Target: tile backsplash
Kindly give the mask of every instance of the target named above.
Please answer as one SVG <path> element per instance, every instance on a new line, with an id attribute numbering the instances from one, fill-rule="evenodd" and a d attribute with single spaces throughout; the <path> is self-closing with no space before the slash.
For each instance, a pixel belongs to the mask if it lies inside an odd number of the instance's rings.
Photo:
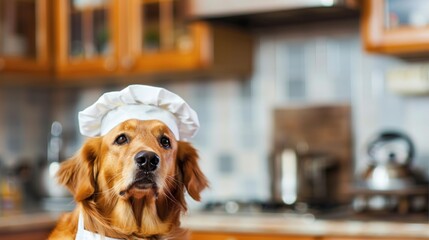
<path id="1" fill-rule="evenodd" d="M 48 89 L 43 88 L 31 89 L 19 87 L 1 87 L 0 92 L 0 158 L 3 164 L 10 166 L 16 164 L 17 161 L 26 160 L 30 161 L 42 158 L 46 155 L 48 132 L 48 124 L 51 119 L 51 109 L 52 103 L 51 98 L 52 92 Z"/>
<path id="2" fill-rule="evenodd" d="M 311 105 L 325 103 L 347 103 L 351 105 L 353 113 L 354 154 L 349 161 L 354 161 L 356 175 L 364 168 L 366 163 L 365 148 L 368 139 L 381 129 L 390 128 L 400 129 L 409 134 L 416 144 L 417 154 L 414 165 L 428 173 L 429 143 L 426 139 L 429 134 L 429 130 L 426 126 L 429 119 L 429 97 L 404 97 L 393 94 L 386 88 L 385 75 L 388 69 L 395 66 L 410 64 L 401 60 L 391 57 L 364 54 L 360 41 L 358 22 L 342 22 L 336 23 L 306 25 L 302 26 L 255 31 L 256 40 L 255 51 L 255 72 L 249 79 L 197 80 L 183 83 L 175 81 L 158 84 L 182 96 L 198 112 L 201 123 L 201 130 L 193 141 L 200 153 L 202 167 L 211 182 L 211 189 L 205 192 L 205 201 L 234 199 L 241 200 L 257 199 L 262 200 L 270 197 L 269 186 L 268 160 L 272 146 L 272 109 L 277 106 Z M 84 139 L 78 132 L 77 121 L 77 112 L 94 102 L 104 91 L 124 88 L 123 84 L 86 88 L 45 88 L 29 89 L 21 87 L 9 88 L 0 88 L 0 158 L 9 164 L 21 158 L 46 157 L 46 143 L 51 121 L 56 120 L 63 123 L 67 139 L 63 153 L 64 157 L 71 156 L 79 147 Z"/>

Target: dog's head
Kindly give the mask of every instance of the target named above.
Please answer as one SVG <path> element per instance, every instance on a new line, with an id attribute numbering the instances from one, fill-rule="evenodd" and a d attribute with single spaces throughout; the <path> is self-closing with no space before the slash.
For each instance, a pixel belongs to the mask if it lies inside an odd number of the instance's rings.
<path id="1" fill-rule="evenodd" d="M 83 146 L 77 155 L 62 164 L 58 173 L 59 181 L 68 187 L 78 202 L 96 198 L 102 195 L 106 198 L 115 199 L 141 199 L 147 197 L 152 197 L 156 199 L 160 196 L 167 196 L 174 191 L 183 191 L 185 187 L 190 196 L 196 200 L 200 200 L 200 193 L 208 184 L 197 163 L 198 157 L 196 150 L 187 142 L 177 141 L 168 127 L 159 120 L 137 120 L 131 119 L 120 124 L 103 136 L 89 139 Z"/>

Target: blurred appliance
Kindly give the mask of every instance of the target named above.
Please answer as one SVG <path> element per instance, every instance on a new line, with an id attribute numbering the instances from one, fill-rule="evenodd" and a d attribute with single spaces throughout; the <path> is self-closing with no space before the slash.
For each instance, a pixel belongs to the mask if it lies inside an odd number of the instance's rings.
<path id="1" fill-rule="evenodd" d="M 294 204 L 298 202 L 303 202 L 311 206 L 326 207 L 332 203 L 331 196 L 332 192 L 330 187 L 335 181 L 335 174 L 333 174 L 337 169 L 337 163 L 335 159 L 328 154 L 318 153 L 302 153 L 300 154 L 293 149 L 289 148 L 285 148 L 277 153 L 274 157 L 272 164 L 272 170 L 273 198 L 274 202 L 281 202 L 288 205 Z"/>
<path id="2" fill-rule="evenodd" d="M 376 190 L 382 190 L 405 189 L 414 186 L 418 181 L 410 169 L 410 164 L 414 154 L 414 146 L 410 138 L 403 133 L 391 131 L 387 131 L 379 134 L 369 143 L 367 152 L 370 160 L 368 167 L 364 173 L 363 178 L 368 188 Z"/>
<path id="3" fill-rule="evenodd" d="M 404 66 L 396 67 L 392 68 L 387 71 L 387 85 L 389 89 L 395 93 L 403 95 L 427 95 L 429 92 L 429 63 L 415 63 L 413 64 L 408 64 Z"/>
<path id="4" fill-rule="evenodd" d="M 271 181 L 271 194 L 272 201 L 288 205 L 300 203 L 305 203 L 314 208 L 329 208 L 341 203 L 349 202 L 350 198 L 348 191 L 351 173 L 350 168 L 352 163 L 351 158 L 351 132 L 350 107 L 346 105 L 330 105 L 322 106 L 306 105 L 293 107 L 277 108 L 274 112 L 274 126 L 273 155 L 270 159 Z"/>
<path id="5" fill-rule="evenodd" d="M 425 179 L 416 171 L 411 169 L 411 163 L 415 153 L 413 142 L 406 134 L 396 131 L 383 131 L 375 136 L 368 144 L 367 151 L 369 162 L 358 184 L 356 191 L 356 197 L 354 201 L 354 207 L 356 211 L 371 210 L 397 210 L 402 213 L 406 213 L 412 210 L 421 210 L 425 209 L 423 202 L 426 203 L 427 191 L 427 185 Z"/>
<path id="6" fill-rule="evenodd" d="M 357 19 L 359 15 L 358 9 L 359 7 L 359 1 L 355 0 L 266 0 L 262 1 L 258 0 L 236 0 L 232 1 L 226 0 L 189 0 L 189 13 L 192 18 L 196 19 L 200 19 L 231 23 L 246 26 L 269 26 L 274 24 L 293 23 L 337 19 L 353 18 Z"/>
<path id="7" fill-rule="evenodd" d="M 42 169 L 40 175 L 40 182 L 42 199 L 42 203 L 43 207 L 47 210 L 53 210 L 58 211 L 65 210 L 69 210 L 74 207 L 70 204 L 72 200 L 71 196 L 68 190 L 63 186 L 59 184 L 56 178 L 56 174 L 59 169 L 60 161 L 60 154 L 62 147 L 62 124 L 56 121 L 54 121 L 51 126 L 50 136 L 48 144 L 48 148 L 47 159 L 46 165 Z"/>

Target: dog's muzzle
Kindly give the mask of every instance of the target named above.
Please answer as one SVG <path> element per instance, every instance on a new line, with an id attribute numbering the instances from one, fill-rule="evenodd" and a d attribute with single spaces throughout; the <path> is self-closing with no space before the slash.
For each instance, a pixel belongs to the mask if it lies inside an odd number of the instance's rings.
<path id="1" fill-rule="evenodd" d="M 135 155 L 134 159 L 137 167 L 137 171 L 134 177 L 133 187 L 140 189 L 145 189 L 157 187 L 156 186 L 155 178 L 156 180 L 155 172 L 159 166 L 160 160 L 159 156 L 155 153 L 150 151 L 140 151 Z"/>
<path id="2" fill-rule="evenodd" d="M 140 151 L 135 155 L 134 159 L 137 166 L 139 170 L 146 172 L 151 172 L 155 171 L 158 167 L 160 162 L 160 158 L 159 157 L 156 153 L 149 151 Z"/>
<path id="3" fill-rule="evenodd" d="M 159 156 L 155 153 L 151 151 L 140 151 L 135 155 L 134 159 L 136 166 L 136 170 L 134 174 L 133 180 L 128 186 L 126 190 L 120 191 L 120 196 L 127 196 L 127 192 L 132 195 L 136 194 L 136 190 L 154 190 L 155 194 L 157 193 L 157 181 L 156 170 L 159 168 L 160 160 Z"/>

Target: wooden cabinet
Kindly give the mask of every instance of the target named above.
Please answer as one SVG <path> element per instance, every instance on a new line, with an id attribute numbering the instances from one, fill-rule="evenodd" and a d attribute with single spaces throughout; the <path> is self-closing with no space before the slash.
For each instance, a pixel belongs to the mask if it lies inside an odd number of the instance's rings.
<path id="1" fill-rule="evenodd" d="M 9 0 L 7 1 L 0 1 L 0 72 L 20 72 L 25 71 L 35 73 L 47 72 L 50 67 L 49 54 L 50 52 L 49 47 L 51 42 L 48 36 L 49 32 L 48 26 L 49 8 L 47 0 Z"/>
<path id="2" fill-rule="evenodd" d="M 224 233 L 192 232 L 190 240 L 420 240 L 415 238 L 394 238 L 372 237 L 322 237 L 298 236 L 285 235 L 261 234 L 248 234 L 228 233 Z"/>
<path id="3" fill-rule="evenodd" d="M 56 47 L 55 48 L 55 70 L 58 75 L 63 76 L 85 76 L 110 74 L 115 73 L 118 69 L 118 57 L 121 52 L 120 43 L 122 41 L 119 26 L 119 17 L 122 1 L 115 0 L 80 1 L 74 0 L 54 0 L 55 23 L 54 27 Z"/>
<path id="4" fill-rule="evenodd" d="M 394 238 L 376 237 L 324 237 L 323 240 L 421 240 L 423 239 L 412 238 L 408 238 L 402 237 Z"/>
<path id="5" fill-rule="evenodd" d="M 200 67 L 204 67 L 208 60 L 204 53 L 208 39 L 209 30 L 207 25 L 200 23 L 187 24 L 185 19 L 186 15 L 185 6 L 182 1 L 174 0 L 161 1 L 147 0 L 131 0 L 129 6 L 130 21 L 129 38 L 128 51 L 123 62 L 124 67 L 136 72 L 147 72 L 196 69 Z"/>
<path id="6" fill-rule="evenodd" d="M 402 55 L 429 54 L 429 8 L 427 8 L 427 1 L 423 0 L 409 0 L 405 1 L 401 0 L 364 0 L 362 16 L 362 34 L 365 47 L 368 51 L 389 54 Z"/>
<path id="7" fill-rule="evenodd" d="M 397 238 L 375 237 L 333 237 L 325 236 L 321 237 L 301 236 L 286 235 L 274 234 L 265 234 L 235 233 L 201 232 L 196 232 L 191 233 L 190 240 L 420 240 L 416 238 L 403 238 L 399 237 Z"/>
<path id="8" fill-rule="evenodd" d="M 27 73 L 34 71 L 49 73 L 55 77 L 66 78 L 102 76 L 125 76 L 141 73 L 159 73 L 187 71 L 223 72 L 239 75 L 249 75 L 252 67 L 252 38 L 247 32 L 232 27 L 212 25 L 202 22 L 188 22 L 187 17 L 187 7 L 184 0 L 12 0 L 8 1 L 0 1 L 0 58 L 0 73 L 16 71 Z"/>
<path id="9" fill-rule="evenodd" d="M 248 75 L 252 67 L 252 39 L 248 33 L 232 27 L 210 25 L 203 22 L 188 22 L 186 18 L 186 6 L 184 0 L 103 0 L 93 1 L 57 0 L 55 10 L 57 22 L 55 31 L 57 44 L 56 53 L 56 68 L 58 75 L 67 77 L 95 75 L 127 75 L 139 73 L 160 73 L 186 71 L 208 71 L 233 73 L 237 75 Z"/>
<path id="10" fill-rule="evenodd" d="M 0 239 L 3 240 L 29 240 L 27 239 L 36 240 L 43 240 L 47 239 L 49 235 L 53 228 L 54 227 L 41 227 L 43 228 L 31 229 L 33 228 L 27 229 L 14 230 L 6 231 L 4 232 L 0 231 Z"/>
<path id="11" fill-rule="evenodd" d="M 316 239 L 312 237 L 298 236 L 289 236 L 269 234 L 260 234 L 226 233 L 221 233 L 199 232 L 193 232 L 192 231 L 190 240 L 263 240 L 314 240 Z"/>

